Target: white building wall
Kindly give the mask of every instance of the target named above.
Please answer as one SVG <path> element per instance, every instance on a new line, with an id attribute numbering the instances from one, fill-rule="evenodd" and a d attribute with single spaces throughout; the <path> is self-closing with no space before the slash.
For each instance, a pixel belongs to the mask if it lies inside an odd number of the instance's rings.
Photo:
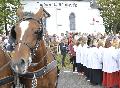
<path id="1" fill-rule="evenodd" d="M 98 10 L 96 9 L 92 9 L 90 8 L 90 4 L 89 2 L 77 1 L 22 1 L 22 2 L 24 5 L 24 11 L 32 12 L 35 13 L 39 10 L 40 6 L 41 3 L 46 10 L 47 11 L 51 14 L 51 17 L 47 19 L 47 26 L 46 28 L 50 35 L 51 34 L 56 34 L 60 35 L 61 33 L 65 33 L 66 31 L 70 31 L 70 27 L 69 24 L 70 26 L 69 17 L 70 13 L 72 12 L 76 13 L 75 14 L 76 27 L 75 25 L 76 29 L 75 32 L 82 32 L 93 33 L 98 32 L 102 30 L 103 33 L 105 28 L 104 29 L 102 18 L 101 19 L 100 14 Z M 93 23 L 93 18 L 96 18 L 94 19 L 99 20 L 99 23 L 94 22 L 94 25 L 90 25 Z M 61 3 L 61 6 L 59 6 L 59 3 Z M 48 6 L 44 5 L 47 4 Z M 51 6 L 48 5 L 51 4 Z M 67 6 L 64 5 L 67 4 Z M 69 5 L 71 6 L 68 6 Z"/>

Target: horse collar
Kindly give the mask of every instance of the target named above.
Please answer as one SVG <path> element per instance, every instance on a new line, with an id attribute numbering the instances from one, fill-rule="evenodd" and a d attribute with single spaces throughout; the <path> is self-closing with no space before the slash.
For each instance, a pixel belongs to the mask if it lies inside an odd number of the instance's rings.
<path id="1" fill-rule="evenodd" d="M 6 78 L 0 79 L 0 86 L 1 86 L 14 81 L 14 76 L 7 76 Z"/>
<path id="2" fill-rule="evenodd" d="M 55 60 L 53 61 L 46 66 L 45 66 L 42 68 L 38 70 L 33 72 L 29 72 L 25 74 L 18 74 L 21 76 L 25 78 L 32 79 L 33 79 L 35 75 L 36 78 L 42 77 L 46 74 L 54 69 L 57 65 L 57 61 Z"/>

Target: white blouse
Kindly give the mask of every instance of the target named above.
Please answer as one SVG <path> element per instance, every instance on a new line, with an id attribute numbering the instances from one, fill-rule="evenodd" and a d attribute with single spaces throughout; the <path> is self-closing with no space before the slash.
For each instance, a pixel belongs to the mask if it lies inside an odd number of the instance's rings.
<path id="1" fill-rule="evenodd" d="M 80 45 L 79 44 L 76 50 L 76 63 L 80 63 L 81 61 L 81 52 L 80 54 L 82 46 Z"/>
<path id="2" fill-rule="evenodd" d="M 118 60 L 117 55 L 118 57 L 117 53 L 118 54 L 117 50 L 113 47 L 108 47 L 110 48 L 104 48 L 104 49 L 102 53 L 102 57 L 103 67 L 103 71 L 106 72 L 110 73 L 115 72 L 119 70 L 119 66 L 118 68 L 119 64 L 118 66 Z"/>

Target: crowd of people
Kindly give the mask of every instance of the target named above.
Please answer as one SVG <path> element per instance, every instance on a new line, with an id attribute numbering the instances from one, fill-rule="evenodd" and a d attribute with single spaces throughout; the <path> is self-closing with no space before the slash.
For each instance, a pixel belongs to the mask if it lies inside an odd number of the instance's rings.
<path id="1" fill-rule="evenodd" d="M 92 85 L 102 85 L 106 88 L 120 88 L 120 39 L 118 35 L 104 35 L 100 34 L 96 35 L 88 35 L 85 34 L 81 35 L 75 35 L 72 39 L 68 39 L 70 40 L 69 47 L 70 45 L 70 52 L 69 54 L 74 56 L 71 56 L 72 60 L 73 58 L 73 71 L 75 71 L 75 65 L 77 68 L 78 75 L 85 75 L 86 77 L 86 79 L 88 82 L 89 80 Z"/>
<path id="2" fill-rule="evenodd" d="M 120 88 L 120 36 L 118 35 L 109 34 L 109 35 L 104 34 L 104 35 L 99 33 L 95 35 L 96 34 L 92 34 L 82 33 L 84 34 L 78 33 L 69 33 L 65 35 L 61 34 L 63 35 L 59 37 L 57 35 L 53 35 L 51 38 L 48 34 L 44 35 L 44 38 L 46 46 L 49 46 L 56 55 L 59 51 L 62 56 L 62 63 L 61 61 L 62 67 L 65 67 L 65 58 L 67 53 L 70 57 L 70 63 L 73 64 L 73 73 L 77 71 L 78 75 L 83 75 L 85 76 L 87 81 L 88 81 L 93 85 L 101 85 L 105 87 L 106 88 Z M 6 39 L 1 37 L 1 41 L 5 42 L 3 44 L 3 45 L 6 44 L 7 40 Z"/>
<path id="3" fill-rule="evenodd" d="M 89 82 L 93 85 L 101 85 L 105 87 L 106 88 L 120 88 L 120 36 L 118 35 L 108 34 L 110 35 L 104 34 L 104 35 L 99 33 L 95 35 L 96 34 L 92 34 L 82 33 L 84 34 L 76 33 L 69 33 L 69 35 L 67 36 L 62 37 L 58 44 L 60 47 L 62 57 L 63 55 L 62 62 L 62 66 L 66 65 L 64 64 L 66 53 L 68 53 L 70 57 L 70 63 L 74 64 L 73 65 L 73 73 L 77 71 L 75 69 L 77 68 L 77 70 L 78 75 L 83 75 L 85 76 L 87 81 L 91 81 Z"/>

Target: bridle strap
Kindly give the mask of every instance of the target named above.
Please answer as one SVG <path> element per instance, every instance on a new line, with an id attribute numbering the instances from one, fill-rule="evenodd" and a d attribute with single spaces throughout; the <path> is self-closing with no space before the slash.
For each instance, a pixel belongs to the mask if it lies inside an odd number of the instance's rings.
<path id="1" fill-rule="evenodd" d="M 31 17 L 27 17 L 20 19 L 19 22 L 27 20 L 32 20 L 30 19 L 37 21 L 40 25 L 41 20 L 40 22 L 38 19 Z M 43 18 L 39 19 L 42 20 L 42 19 Z"/>
<path id="2" fill-rule="evenodd" d="M 37 40 L 35 44 L 34 48 L 30 48 L 31 52 L 31 55 L 33 59 L 35 55 L 35 51 L 40 47 L 40 41 L 42 40 Z"/>
<path id="3" fill-rule="evenodd" d="M 0 86 L 1 86 L 14 81 L 14 76 L 8 76 L 8 77 L 1 79 L 0 80 Z"/>
<path id="4" fill-rule="evenodd" d="M 33 59 L 35 55 L 35 51 L 39 48 L 37 47 L 40 47 L 40 42 L 42 38 L 39 38 L 40 34 L 39 36 L 39 33 L 38 33 L 38 37 L 36 42 L 34 47 L 32 49 L 29 45 L 29 44 L 26 43 L 21 41 L 21 40 L 16 43 L 15 45 L 21 43 L 22 43 L 28 47 L 29 47 L 30 51 L 31 49 L 31 55 Z M 39 20 L 35 18 L 31 17 L 26 17 L 19 20 L 20 21 L 31 20 L 31 19 L 36 21 L 40 24 L 43 25 L 42 20 L 42 18 Z M 43 30 L 43 26 L 42 28 L 39 28 L 38 32 L 40 32 L 41 34 Z M 41 30 L 40 31 L 40 29 L 41 29 Z M 42 36 L 41 35 L 41 37 L 42 37 Z"/>
<path id="5" fill-rule="evenodd" d="M 11 63 L 11 61 L 9 61 L 9 62 L 1 67 L 0 70 L 1 71 Z"/>
<path id="6" fill-rule="evenodd" d="M 9 60 L 6 64 L 1 67 L 0 70 L 1 71 L 11 63 L 11 56 L 9 52 L 7 52 L 3 47 L 2 49 L 3 51 L 5 56 L 8 56 Z M 3 57 L 3 59 L 4 59 L 4 58 Z"/>
<path id="7" fill-rule="evenodd" d="M 0 86 L 1 86 L 14 81 L 14 76 L 10 75 L 12 76 L 3 77 L 5 78 L 0 79 Z M 11 60 L 8 61 L 10 62 L 8 62 L 0 68 L 0 72 L 1 71 L 11 63 Z M 4 52 L 4 53 L 9 54 L 4 50 L 3 48 Z M 9 56 L 8 54 L 9 58 L 12 58 Z M 3 59 L 4 59 L 4 58 L 3 57 Z"/>
<path id="8" fill-rule="evenodd" d="M 6 78 L 0 79 L 0 86 L 11 82 L 14 81 L 14 77 L 12 76 L 7 76 Z M 1 71 L 7 66 L 9 65 L 11 61 L 9 61 L 9 62 L 1 67 L 0 70 Z"/>
<path id="9" fill-rule="evenodd" d="M 19 41 L 14 44 L 17 45 L 20 43 L 25 45 L 30 49 L 32 58 L 34 58 L 35 54 L 35 52 L 38 48 L 39 46 L 40 48 L 40 41 L 42 40 L 38 40 L 38 38 L 33 48 L 30 47 L 29 44 L 28 44 L 24 42 L 22 42 L 22 40 Z"/>
<path id="10" fill-rule="evenodd" d="M 25 74 L 20 74 L 18 75 L 24 78 L 32 79 L 34 76 L 35 74 L 36 78 L 38 78 L 44 76 L 46 74 L 51 71 L 55 68 L 56 68 L 57 64 L 57 61 L 55 60 L 51 62 L 52 63 L 47 64 L 46 68 L 45 66 L 42 68 L 36 71 L 32 72 L 28 72 Z"/>

